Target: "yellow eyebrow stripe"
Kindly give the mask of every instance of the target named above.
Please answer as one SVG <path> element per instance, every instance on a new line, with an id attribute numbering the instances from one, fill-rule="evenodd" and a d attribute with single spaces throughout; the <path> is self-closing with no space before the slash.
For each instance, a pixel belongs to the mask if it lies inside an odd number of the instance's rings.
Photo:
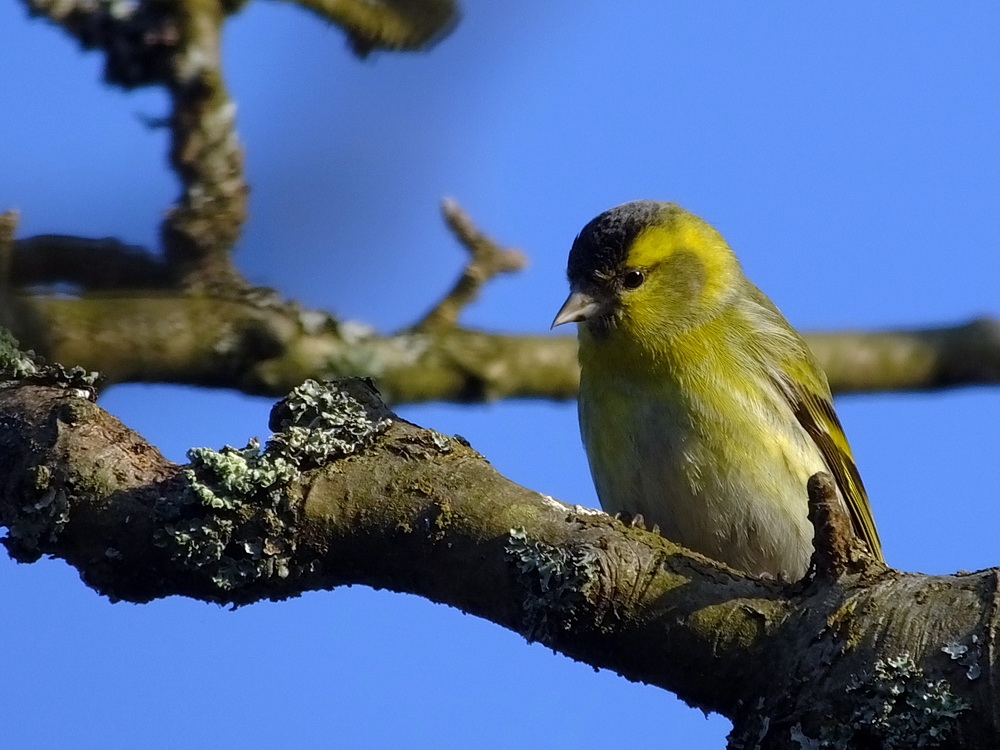
<path id="1" fill-rule="evenodd" d="M 645 228 L 637 235 L 630 246 L 625 261 L 627 267 L 646 269 L 667 262 L 679 253 L 686 253 L 695 258 L 700 265 L 706 283 L 700 292 L 702 305 L 710 306 L 731 287 L 734 273 L 739 266 L 731 249 L 716 229 L 702 219 L 673 204 L 665 204 L 660 221 Z"/>

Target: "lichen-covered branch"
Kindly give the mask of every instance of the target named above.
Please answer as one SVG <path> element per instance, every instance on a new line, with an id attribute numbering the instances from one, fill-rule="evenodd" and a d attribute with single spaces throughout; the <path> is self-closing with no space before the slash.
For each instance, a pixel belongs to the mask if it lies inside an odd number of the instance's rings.
<path id="1" fill-rule="evenodd" d="M 249 393 L 279 396 L 308 377 L 371 376 L 393 404 L 434 401 L 476 402 L 506 398 L 573 398 L 578 385 L 575 338 L 550 335 L 508 335 L 458 328 L 382 335 L 358 322 L 338 321 L 324 312 L 304 310 L 261 293 L 229 297 L 175 293 L 136 292 L 71 298 L 21 293 L 9 296 L 0 307 L 0 325 L 10 328 L 23 345 L 52 360 L 101 371 L 109 383 L 136 382 L 181 383 L 234 389 Z M 983 319 L 961 326 L 927 330 L 807 334 L 807 339 L 826 369 L 835 392 L 925 390 L 966 385 L 1000 383 L 1000 322 Z"/>
<path id="2" fill-rule="evenodd" d="M 590 664 L 672 690 L 693 705 L 723 713 L 735 722 L 730 747 L 800 748 L 805 737 L 817 747 L 991 747 L 1000 739 L 992 714 L 994 666 L 984 648 L 995 636 L 996 572 L 937 577 L 898 573 L 877 566 L 789 585 L 750 578 L 693 554 L 644 529 L 628 527 L 602 513 L 566 505 L 507 481 L 463 441 L 394 418 L 364 383 L 304 384 L 275 407 L 270 426 L 276 431 L 265 446 L 193 450 L 189 466 L 176 466 L 88 399 L 86 393 L 40 371 L 18 380 L 0 355 L 0 476 L 0 525 L 7 527 L 6 548 L 22 562 L 53 554 L 77 567 L 86 583 L 111 598 L 138 601 L 178 594 L 214 602 L 241 604 L 354 582 L 417 594 L 479 615 Z"/>

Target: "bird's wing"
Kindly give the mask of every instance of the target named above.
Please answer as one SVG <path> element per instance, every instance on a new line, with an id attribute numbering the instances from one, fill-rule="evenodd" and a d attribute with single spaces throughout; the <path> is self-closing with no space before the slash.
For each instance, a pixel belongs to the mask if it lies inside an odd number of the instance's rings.
<path id="1" fill-rule="evenodd" d="M 837 485 L 846 504 L 855 531 L 867 544 L 872 554 L 879 559 L 883 559 L 880 541 L 875 526 L 867 495 L 844 432 L 829 398 L 781 373 L 776 376 L 776 384 L 787 400 L 796 418 L 818 448 Z"/>

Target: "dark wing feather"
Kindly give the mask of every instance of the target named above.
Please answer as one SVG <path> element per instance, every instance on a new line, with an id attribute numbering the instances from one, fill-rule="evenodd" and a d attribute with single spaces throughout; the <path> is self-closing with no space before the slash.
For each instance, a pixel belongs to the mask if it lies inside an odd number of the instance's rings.
<path id="1" fill-rule="evenodd" d="M 866 542 L 871 553 L 879 560 L 883 560 L 881 546 L 866 492 L 841 425 L 830 400 L 782 376 L 778 384 L 788 401 L 796 418 L 818 448 L 844 499 L 855 533 Z"/>

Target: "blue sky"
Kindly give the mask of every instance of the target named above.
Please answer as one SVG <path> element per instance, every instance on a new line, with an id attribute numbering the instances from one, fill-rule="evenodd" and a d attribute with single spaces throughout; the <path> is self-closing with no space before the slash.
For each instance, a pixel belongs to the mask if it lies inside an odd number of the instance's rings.
<path id="1" fill-rule="evenodd" d="M 1000 202 L 1000 10 L 995 3 L 748 3 L 639 1 L 627 4 L 512 1 L 468 4 L 457 30 L 429 53 L 352 58 L 339 31 L 286 4 L 253 3 L 225 27 L 225 65 L 247 154 L 251 214 L 236 259 L 246 276 L 305 303 L 390 330 L 413 322 L 450 286 L 464 258 L 437 215 L 442 195 L 458 199 L 485 231 L 529 253 L 530 268 L 492 283 L 462 322 L 502 331 L 544 332 L 565 295 L 564 260 L 574 234 L 599 211 L 634 198 L 672 199 L 707 218 L 726 235 L 752 278 L 799 328 L 925 326 L 1000 313 L 997 213 Z M 143 606 L 110 604 L 83 587 L 73 570 L 55 560 L 24 567 L 0 559 L 0 640 L 8 644 L 0 677 L 0 720 L 6 742 L 15 748 L 200 747 L 451 747 L 595 747 L 722 748 L 729 723 L 686 707 L 671 694 L 575 663 L 484 621 L 414 598 L 355 587 L 232 612 L 176 598 Z M 100 82 L 101 57 L 83 53 L 58 29 L 28 18 L 17 2 L 0 4 L 0 103 L 0 207 L 21 210 L 21 234 L 59 232 L 154 244 L 160 215 L 179 189 L 165 162 L 166 133 L 144 127 L 141 118 L 165 114 L 165 97 L 158 91 L 121 92 Z M 870 493 L 888 561 L 899 568 L 940 573 L 996 565 L 1000 389 L 969 388 L 947 393 L 842 398 L 837 404 Z M 399 410 L 420 424 L 463 435 L 513 480 L 571 502 L 595 504 L 571 404 L 513 402 L 474 407 L 429 405 Z M 234 444 L 266 432 L 268 400 L 176 387 L 127 386 L 107 391 L 102 404 L 179 461 L 188 446 Z"/>

